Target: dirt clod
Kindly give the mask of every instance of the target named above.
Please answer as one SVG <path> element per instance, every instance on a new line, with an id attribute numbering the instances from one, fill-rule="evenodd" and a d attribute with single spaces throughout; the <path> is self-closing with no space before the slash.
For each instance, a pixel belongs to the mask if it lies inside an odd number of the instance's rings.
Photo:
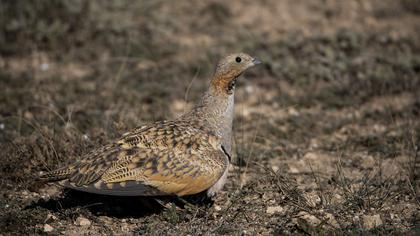
<path id="1" fill-rule="evenodd" d="M 81 226 L 85 226 L 87 227 L 91 225 L 91 221 L 86 218 L 79 216 L 81 217 L 79 217 L 75 220 L 75 224 Z"/>
<path id="2" fill-rule="evenodd" d="M 378 214 L 374 214 L 376 215 L 365 215 L 362 217 L 363 223 L 363 225 L 364 229 L 369 230 L 373 229 L 374 228 L 382 225 L 383 223 L 380 215 Z"/>
<path id="3" fill-rule="evenodd" d="M 279 206 L 268 206 L 266 210 L 266 213 L 271 215 L 276 213 L 280 213 L 281 214 L 285 212 L 283 211 L 285 211 L 283 207 Z"/>
<path id="4" fill-rule="evenodd" d="M 43 232 L 48 232 L 46 233 L 51 232 L 55 229 L 50 225 L 48 224 L 44 224 L 43 228 Z"/>

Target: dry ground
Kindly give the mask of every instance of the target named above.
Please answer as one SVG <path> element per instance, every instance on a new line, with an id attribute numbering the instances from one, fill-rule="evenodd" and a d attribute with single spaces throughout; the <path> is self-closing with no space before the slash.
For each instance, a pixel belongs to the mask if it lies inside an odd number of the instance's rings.
<path id="1" fill-rule="evenodd" d="M 148 234 L 152 235 L 181 234 L 185 235 L 206 234 L 246 235 L 265 234 L 383 234 L 420 233 L 420 149 L 420 2 L 415 0 L 376 0 L 362 1 L 318 0 L 188 1 L 42 1 L 13 1 L 0 3 L 0 175 L 0 235 L 31 234 L 74 234 L 102 235 Z M 224 53 L 243 51 L 261 59 L 266 64 L 247 73 L 238 85 L 235 124 L 235 158 L 227 184 L 212 206 L 188 206 L 182 209 L 169 202 L 164 208 L 151 199 L 108 197 L 70 191 L 33 181 L 36 175 L 79 157 L 89 150 L 117 137 L 125 131 L 145 122 L 175 117 L 191 107 L 205 89 L 215 63 Z"/>

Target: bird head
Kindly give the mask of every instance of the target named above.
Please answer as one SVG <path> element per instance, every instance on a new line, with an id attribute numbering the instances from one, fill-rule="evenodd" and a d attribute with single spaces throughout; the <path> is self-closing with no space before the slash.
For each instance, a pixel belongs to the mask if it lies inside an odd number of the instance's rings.
<path id="1" fill-rule="evenodd" d="M 218 92 L 229 94 L 232 94 L 233 92 L 236 81 L 237 78 L 244 73 L 247 69 L 259 64 L 261 64 L 261 62 L 247 54 L 243 53 L 232 54 L 227 56 L 220 60 L 217 65 L 215 73 L 213 78 L 211 82 L 212 89 Z"/>

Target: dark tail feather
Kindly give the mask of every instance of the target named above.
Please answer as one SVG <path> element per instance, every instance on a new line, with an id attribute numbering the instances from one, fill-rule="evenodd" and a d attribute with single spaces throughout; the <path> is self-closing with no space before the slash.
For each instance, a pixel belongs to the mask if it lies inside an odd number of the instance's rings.
<path id="1" fill-rule="evenodd" d="M 38 178 L 40 181 L 49 182 L 59 181 L 68 178 L 71 174 L 72 173 L 71 169 L 66 167 L 67 168 L 62 168 L 52 171 L 46 173 L 42 173 Z"/>

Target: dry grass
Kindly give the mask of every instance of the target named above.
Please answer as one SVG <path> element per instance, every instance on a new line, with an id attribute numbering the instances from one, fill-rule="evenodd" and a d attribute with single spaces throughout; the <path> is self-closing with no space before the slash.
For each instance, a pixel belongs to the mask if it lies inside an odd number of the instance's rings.
<path id="1" fill-rule="evenodd" d="M 419 232 L 420 108 L 420 22 L 416 1 L 288 1 L 202 1 L 198 2 L 132 1 L 115 0 L 104 3 L 100 1 L 40 1 L 36 7 L 26 2 L 0 3 L 0 149 L 0 190 L 0 228 L 3 234 L 43 234 L 45 223 L 53 227 L 53 234 L 200 234 L 394 234 Z M 238 84 L 235 124 L 235 156 L 228 183 L 212 206 L 184 205 L 165 199 L 121 198 L 81 193 L 33 182 L 33 176 L 79 157 L 89 150 L 106 143 L 127 130 L 145 122 L 175 117 L 193 105 L 205 88 L 215 62 L 222 54 L 233 51 L 245 51 L 261 59 L 266 64 L 248 73 Z M 92 223 L 87 227 L 78 226 L 75 222 L 82 215 Z"/>

